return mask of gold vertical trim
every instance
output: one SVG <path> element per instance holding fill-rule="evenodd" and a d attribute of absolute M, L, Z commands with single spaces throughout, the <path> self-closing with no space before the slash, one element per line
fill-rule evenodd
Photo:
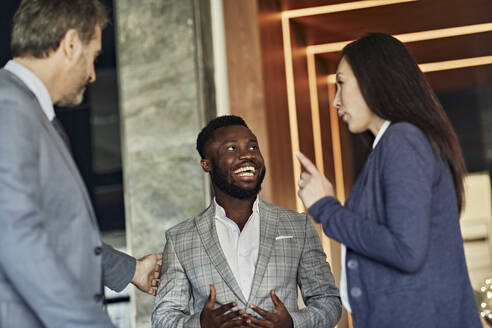
<path fill-rule="evenodd" d="M 328 93 L 330 101 L 330 124 L 332 140 L 333 159 L 334 163 L 335 179 L 336 195 L 338 200 L 343 204 L 345 203 L 345 193 L 343 171 L 343 165 L 341 145 L 341 140 L 339 122 L 337 112 L 333 105 L 334 96 L 336 92 L 334 83 L 327 83 L 328 89 Z"/>
<path fill-rule="evenodd" d="M 317 80 L 315 62 L 315 58 L 313 54 L 307 52 L 307 59 L 308 75 L 309 87 L 311 111 L 312 125 L 313 133 L 313 137 L 315 156 L 315 163 L 317 167 L 323 175 L 325 174 L 324 165 L 322 144 L 321 129 L 319 107 L 317 87 Z"/>
<path fill-rule="evenodd" d="M 282 14 L 282 33 L 283 37 L 284 59 L 286 78 L 287 94 L 288 100 L 289 122 L 291 138 L 293 173 L 294 184 L 296 197 L 296 208 L 298 212 L 304 212 L 304 206 L 301 200 L 297 195 L 298 189 L 297 180 L 301 173 L 301 169 L 300 164 L 295 156 L 295 152 L 300 150 L 297 116 L 293 70 L 292 53 L 292 48 L 290 38 L 290 32 L 289 19 L 286 15 Z"/>

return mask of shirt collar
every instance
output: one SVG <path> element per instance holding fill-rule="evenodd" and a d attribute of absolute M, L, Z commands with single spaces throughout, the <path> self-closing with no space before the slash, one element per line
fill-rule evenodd
<path fill-rule="evenodd" d="M 377 134 L 373 143 L 372 148 L 374 149 L 381 138 L 391 123 L 390 121 L 386 120 L 382 125 Z"/>
<path fill-rule="evenodd" d="M 41 107 L 43 111 L 50 121 L 54 120 L 55 114 L 52 101 L 48 91 L 42 81 L 32 72 L 27 68 L 21 64 L 11 59 L 5 66 L 4 68 L 18 77 L 28 88 L 32 92 L 33 92 Z"/>
<path fill-rule="evenodd" d="M 221 220 L 230 221 L 237 225 L 233 220 L 229 219 L 226 215 L 224 208 L 219 205 L 216 201 L 216 199 L 214 196 L 213 200 L 215 207 L 215 218 Z M 253 203 L 252 214 L 250 217 L 254 215 L 259 215 L 259 196 L 257 196 L 255 202 Z"/>

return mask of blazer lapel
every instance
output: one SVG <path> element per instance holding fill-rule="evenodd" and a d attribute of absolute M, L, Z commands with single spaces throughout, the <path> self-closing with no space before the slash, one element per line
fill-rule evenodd
<path fill-rule="evenodd" d="M 97 222 L 93 208 L 85 185 L 76 165 L 67 147 L 51 123 L 43 112 L 39 104 L 37 99 L 27 87 L 20 81 L 22 84 L 21 86 L 27 90 L 34 100 L 38 105 L 38 110 L 34 110 L 35 114 L 45 129 L 52 139 L 53 143 L 60 153 L 71 172 L 73 176 L 83 195 L 88 211 L 93 223 L 97 226 Z"/>
<path fill-rule="evenodd" d="M 250 295 L 250 301 L 255 296 L 259 289 L 273 249 L 276 235 L 277 233 L 278 213 L 271 206 L 260 199 L 259 207 L 260 221 L 260 241 L 258 257 L 253 283 Z"/>
<path fill-rule="evenodd" d="M 238 284 L 221 248 L 215 225 L 215 207 L 212 203 L 203 213 L 195 218 L 195 223 L 201 240 L 205 250 L 211 261 L 215 266 L 220 275 L 224 281 L 238 298 L 246 305 L 246 300 Z"/>
<path fill-rule="evenodd" d="M 21 79 L 14 74 L 3 69 L 0 72 L 6 73 L 9 79 L 23 89 L 36 105 L 33 111 L 47 132 L 51 137 L 55 146 L 61 154 L 83 194 L 87 209 L 93 223 L 97 226 L 97 222 L 93 208 L 86 189 L 85 185 L 75 164 L 72 157 L 63 141 L 44 113 L 38 100 L 34 94 L 25 84 Z"/>

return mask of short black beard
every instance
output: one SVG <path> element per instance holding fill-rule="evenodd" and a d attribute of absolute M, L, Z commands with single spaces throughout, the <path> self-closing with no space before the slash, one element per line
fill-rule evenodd
<path fill-rule="evenodd" d="M 235 198 L 241 199 L 245 199 L 252 198 L 257 196 L 261 189 L 261 185 L 264 179 L 266 172 L 265 168 L 260 172 L 256 186 L 252 189 L 245 189 L 240 187 L 229 181 L 228 177 L 219 170 L 215 162 L 212 160 L 212 168 L 211 177 L 213 184 L 226 194 Z"/>

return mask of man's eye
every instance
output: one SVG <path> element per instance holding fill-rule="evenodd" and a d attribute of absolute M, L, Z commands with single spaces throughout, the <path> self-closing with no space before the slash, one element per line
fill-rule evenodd
<path fill-rule="evenodd" d="M 229 151 L 233 151 L 237 148 L 234 146 L 228 146 L 226 149 Z"/>
<path fill-rule="evenodd" d="M 258 146 L 256 145 L 252 146 L 249 148 L 252 150 L 257 150 L 258 148 Z"/>

